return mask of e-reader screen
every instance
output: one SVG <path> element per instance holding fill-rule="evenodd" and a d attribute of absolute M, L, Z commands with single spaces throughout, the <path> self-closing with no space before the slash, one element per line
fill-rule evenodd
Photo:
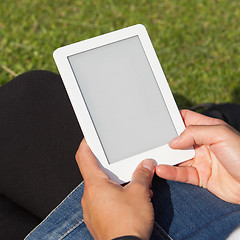
<path fill-rule="evenodd" d="M 110 164 L 161 146 L 166 144 L 172 139 L 177 136 L 177 133 L 157 83 L 138 36 L 134 36 L 129 38 L 69 56 L 68 58 L 80 90 L 85 102 L 97 133 L 109 163 Z"/>

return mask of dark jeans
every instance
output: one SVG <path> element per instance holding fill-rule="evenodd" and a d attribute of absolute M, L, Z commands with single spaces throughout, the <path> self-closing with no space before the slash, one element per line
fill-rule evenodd
<path fill-rule="evenodd" d="M 64 88 L 59 76 L 53 73 L 42 71 L 34 71 L 23 74 L 0 88 L 0 199 L 0 239 L 21 239 L 48 215 L 82 180 L 74 156 L 80 142 L 83 137 Z M 155 177 L 153 183 L 154 196 L 153 200 L 155 211 L 156 221 L 168 234 L 177 239 L 191 238 L 198 231 L 208 231 L 212 225 L 213 234 L 225 229 L 221 225 L 227 226 L 224 237 L 240 222 L 239 216 L 240 206 L 227 203 L 217 198 L 206 190 L 191 185 L 165 181 Z M 238 214 L 233 223 L 229 220 L 229 216 L 234 213 Z"/>

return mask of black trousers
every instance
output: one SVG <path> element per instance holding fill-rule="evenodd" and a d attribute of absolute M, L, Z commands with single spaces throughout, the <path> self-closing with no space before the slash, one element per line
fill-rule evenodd
<path fill-rule="evenodd" d="M 0 88 L 0 240 L 15 240 L 22 239 L 64 199 L 66 195 L 82 181 L 82 178 L 75 160 L 75 153 L 83 137 L 82 133 L 79 126 L 59 75 L 45 71 L 33 71 L 20 75 Z M 223 119 L 239 130 L 240 128 L 240 106 L 235 104 L 223 104 L 221 105 L 213 105 L 203 112 L 207 115 Z"/>
<path fill-rule="evenodd" d="M 79 126 L 59 75 L 45 71 L 34 71 L 20 75 L 0 88 L 0 239 L 6 240 L 11 239 L 22 239 L 43 219 L 48 215 L 48 213 L 62 201 L 69 192 L 81 182 L 82 178 L 75 160 L 75 153 L 83 136 Z"/>

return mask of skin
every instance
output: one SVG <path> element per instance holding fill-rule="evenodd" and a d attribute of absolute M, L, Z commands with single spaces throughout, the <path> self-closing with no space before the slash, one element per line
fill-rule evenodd
<path fill-rule="evenodd" d="M 169 146 L 174 149 L 186 149 L 194 145 L 196 156 L 192 159 L 176 166 L 158 165 L 156 169 L 156 174 L 160 177 L 170 180 L 183 182 L 193 184 L 207 189 L 220 198 L 226 201 L 233 203 L 240 204 L 240 134 L 238 132 L 223 121 L 208 117 L 202 115 L 188 110 L 183 110 L 181 113 L 186 126 L 185 131 L 178 137 L 170 142 Z"/>
<path fill-rule="evenodd" d="M 83 140 L 76 154 L 76 159 L 85 182 L 82 204 L 84 220 L 88 228 L 94 239 L 107 240 L 126 235 L 131 235 L 136 236 L 142 239 L 149 239 L 152 231 L 154 220 L 154 216 L 153 207 L 151 201 L 152 191 L 150 190 L 151 184 L 155 169 L 154 161 L 150 160 L 146 160 L 140 163 L 134 172 L 130 183 L 123 187 L 113 182 L 109 178 L 99 166 L 98 162 L 88 146 L 85 140 Z"/>
<path fill-rule="evenodd" d="M 99 166 L 98 162 L 85 141 L 83 140 L 76 154 L 76 159 L 85 182 L 84 194 L 82 200 L 84 220 L 89 230 L 95 239 L 106 240 L 127 235 L 134 235 L 144 240 L 149 239 L 153 228 L 154 216 L 153 207 L 151 201 L 152 192 L 150 189 L 154 171 L 161 178 L 193 184 L 207 189 L 220 198 L 228 202 L 240 204 L 240 134 L 223 121 L 201 115 L 184 109 L 181 113 L 187 129 L 177 138 L 172 140 L 169 144 L 170 147 L 176 149 L 184 149 L 194 146 L 196 153 L 195 158 L 175 166 L 159 165 L 155 168 L 153 160 L 145 160 L 140 163 L 133 174 L 131 182 L 123 187 L 111 181 Z"/>

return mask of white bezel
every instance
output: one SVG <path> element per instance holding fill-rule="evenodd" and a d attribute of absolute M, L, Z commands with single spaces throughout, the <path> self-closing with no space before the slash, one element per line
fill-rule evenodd
<path fill-rule="evenodd" d="M 53 56 L 61 76 L 69 97 L 85 138 L 92 151 L 100 163 L 102 167 L 114 182 L 121 183 L 130 181 L 132 174 L 139 162 L 147 158 L 154 159 L 159 164 L 165 164 L 174 165 L 192 158 L 194 157 L 195 153 L 193 149 L 183 150 L 172 150 L 167 144 L 140 154 L 134 156 L 114 163 L 109 164 L 103 149 L 101 143 L 78 85 L 68 59 L 69 56 L 99 47 L 135 36 L 138 36 L 157 82 L 170 115 L 178 135 L 179 135 L 184 131 L 185 127 L 178 109 L 166 79 L 148 34 L 144 26 L 140 24 L 112 32 L 73 44 L 59 48 L 53 52 Z"/>

